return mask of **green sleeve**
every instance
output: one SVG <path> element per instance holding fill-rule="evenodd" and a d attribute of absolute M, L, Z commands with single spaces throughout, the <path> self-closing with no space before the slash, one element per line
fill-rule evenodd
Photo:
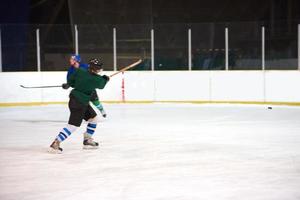
<path fill-rule="evenodd" d="M 107 80 L 100 76 L 99 76 L 98 80 L 98 84 L 97 88 L 99 89 L 103 89 L 105 86 L 107 82 Z"/>

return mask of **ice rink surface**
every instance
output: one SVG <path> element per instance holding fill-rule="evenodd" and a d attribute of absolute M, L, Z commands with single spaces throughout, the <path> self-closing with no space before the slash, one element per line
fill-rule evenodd
<path fill-rule="evenodd" d="M 274 106 L 271 111 L 267 106 L 172 104 L 106 104 L 105 107 L 108 114 L 108 119 L 100 118 L 94 139 L 101 142 L 101 148 L 97 150 L 82 150 L 82 134 L 85 129 L 86 123 L 63 143 L 64 153 L 60 155 L 48 154 L 47 148 L 67 121 L 69 113 L 67 105 L 60 105 L 25 107 L 12 107 L 0 108 L 0 200 L 51 200 L 55 199 L 68 200 L 203 200 L 300 200 L 300 108 Z"/>

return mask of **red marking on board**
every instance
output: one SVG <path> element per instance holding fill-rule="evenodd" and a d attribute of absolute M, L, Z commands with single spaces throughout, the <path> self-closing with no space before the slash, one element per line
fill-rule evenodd
<path fill-rule="evenodd" d="M 122 86 L 121 84 L 122 92 L 122 102 L 125 102 L 125 83 L 124 76 L 124 72 L 122 72 Z"/>

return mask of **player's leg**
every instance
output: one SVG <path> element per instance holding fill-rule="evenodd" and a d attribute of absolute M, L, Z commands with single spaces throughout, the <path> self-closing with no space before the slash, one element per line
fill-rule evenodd
<path fill-rule="evenodd" d="M 76 126 L 69 124 L 66 125 L 66 126 L 62 128 L 62 129 L 56 137 L 55 139 L 50 146 L 51 150 L 55 153 L 60 153 L 64 150 L 60 147 L 60 143 L 67 139 L 77 128 Z"/>
<path fill-rule="evenodd" d="M 83 104 L 79 102 L 78 102 L 74 96 L 70 96 L 69 105 L 70 115 L 68 123 L 65 127 L 64 126 L 57 136 L 53 142 L 50 146 L 50 151 L 54 153 L 61 153 L 63 149 L 60 147 L 60 143 L 67 139 L 81 124 L 85 114 L 87 107 L 88 106 Z"/>
<path fill-rule="evenodd" d="M 99 143 L 94 141 L 93 136 L 97 127 L 97 115 L 96 113 L 91 106 L 89 106 L 86 111 L 84 119 L 88 122 L 86 132 L 84 133 L 83 146 L 84 149 L 89 149 L 98 148 L 99 144 Z"/>
<path fill-rule="evenodd" d="M 98 110 L 99 110 L 103 117 L 106 117 L 107 115 L 103 107 L 103 106 L 99 100 L 99 98 L 97 94 L 96 90 L 92 93 L 91 97 L 91 101 L 93 104 L 94 105 L 95 105 Z"/>
<path fill-rule="evenodd" d="M 105 119 L 107 115 L 105 110 L 104 110 L 103 106 L 99 100 L 97 100 L 99 101 L 95 103 L 98 105 L 95 105 L 100 112 Z"/>

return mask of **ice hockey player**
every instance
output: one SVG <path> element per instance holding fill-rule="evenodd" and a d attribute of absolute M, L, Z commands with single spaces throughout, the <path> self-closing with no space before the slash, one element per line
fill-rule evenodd
<path fill-rule="evenodd" d="M 96 88 L 103 89 L 108 81 L 109 81 L 109 77 L 105 75 L 101 76 L 97 74 L 102 71 L 102 63 L 97 59 L 91 59 L 89 62 L 89 67 L 87 71 L 83 69 L 79 68 L 75 69 L 73 74 L 69 78 L 67 83 L 73 88 L 70 94 L 69 104 L 68 104 L 70 112 L 69 120 L 67 125 L 61 130 L 50 147 L 49 151 L 52 153 L 62 153 L 62 149 L 59 144 L 69 137 L 81 124 L 83 119 L 88 122 L 86 131 L 84 134 L 83 144 L 85 149 L 88 148 L 98 148 L 99 144 L 93 140 L 93 135 L 97 126 L 97 114 L 89 104 L 90 99 L 93 93 Z"/>
<path fill-rule="evenodd" d="M 67 80 L 69 79 L 71 75 L 75 72 L 75 69 L 80 68 L 86 70 L 88 70 L 89 65 L 85 63 L 82 62 L 81 59 L 80 55 L 76 54 L 72 54 L 69 60 L 70 64 L 70 66 L 68 70 L 67 76 Z M 91 101 L 95 106 L 101 113 L 104 118 L 107 116 L 107 115 L 101 103 L 97 94 L 96 90 L 92 93 Z M 65 89 L 67 89 L 69 88 L 68 84 L 64 84 L 61 86 Z"/>

